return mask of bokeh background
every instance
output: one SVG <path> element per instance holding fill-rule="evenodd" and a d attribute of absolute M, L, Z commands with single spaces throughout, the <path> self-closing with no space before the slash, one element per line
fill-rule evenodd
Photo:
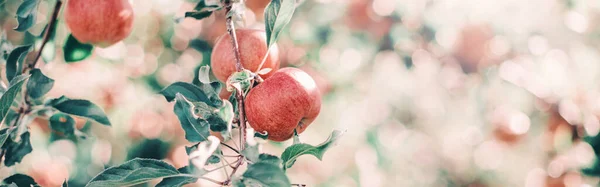
<path fill-rule="evenodd" d="M 301 0 L 292 20 L 278 42 L 282 65 L 302 68 L 314 78 L 323 94 L 323 105 L 320 116 L 300 137 L 306 143 L 317 144 L 325 140 L 333 129 L 346 130 L 338 144 L 327 152 L 322 161 L 310 156 L 302 156 L 288 172 L 291 182 L 317 186 L 467 186 L 474 187 L 489 186 L 566 187 L 596 186 L 600 183 L 596 152 L 600 153 L 600 142 L 594 138 L 600 130 L 600 1 L 576 0 Z M 223 13 L 216 13 L 204 20 L 182 19 L 184 13 L 193 9 L 197 1 L 177 0 L 132 0 L 135 16 L 133 33 L 126 39 L 108 48 L 95 48 L 91 57 L 76 63 L 65 63 L 62 57 L 62 46 L 69 33 L 60 16 L 56 39 L 49 47 L 56 51 L 43 54 L 48 63 L 41 66 L 43 73 L 56 80 L 51 96 L 89 99 L 103 107 L 112 122 L 112 127 L 86 124 L 84 119 L 78 119 L 78 128 L 90 135 L 88 140 L 72 141 L 54 137 L 43 119 L 32 119 L 31 132 L 34 151 L 15 167 L 0 167 L 0 179 L 16 172 L 30 174 L 43 186 L 58 186 L 67 178 L 72 186 L 82 186 L 104 168 L 135 157 L 162 159 L 180 168 L 188 163 L 184 147 L 186 143 L 172 105 L 156 92 L 176 81 L 192 82 L 200 66 L 209 64 L 211 48 L 215 40 L 226 31 Z M 0 0 L 0 24 L 9 41 L 16 45 L 33 43 L 47 22 L 54 0 L 41 0 L 36 26 L 24 34 L 12 30 L 17 24 L 14 15 L 21 0 Z M 264 28 L 262 12 L 268 0 L 246 0 L 245 21 L 237 23 L 239 28 Z M 269 142 L 262 147 L 263 152 L 279 155 L 290 142 L 280 143 Z M 222 174 L 214 173 L 210 176 L 222 180 Z M 211 186 L 201 180 L 195 186 Z"/>

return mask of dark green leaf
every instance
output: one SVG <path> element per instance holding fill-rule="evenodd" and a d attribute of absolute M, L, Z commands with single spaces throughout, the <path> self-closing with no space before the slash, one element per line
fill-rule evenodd
<path fill-rule="evenodd" d="M 265 25 L 265 29 L 267 37 L 267 45 L 269 47 L 275 43 L 286 25 L 288 24 L 291 19 L 295 9 L 295 1 L 291 0 L 272 0 L 269 4 L 265 9 L 264 15 Z"/>
<path fill-rule="evenodd" d="M 15 174 L 3 180 L 3 183 L 8 184 L 14 183 L 15 184 L 20 187 L 23 186 L 23 187 L 27 186 L 36 186 L 38 185 L 34 180 L 32 177 L 22 174 Z"/>
<path fill-rule="evenodd" d="M 189 100 L 193 102 L 204 102 L 210 106 L 217 107 L 222 105 L 221 100 L 218 96 L 218 93 L 215 92 L 210 85 L 202 84 L 202 88 L 189 83 L 181 82 L 176 82 L 163 89 L 160 93 L 170 102 L 174 100 L 177 93 L 179 93 Z"/>
<path fill-rule="evenodd" d="M 14 30 L 21 32 L 23 32 L 27 30 L 32 27 L 35 23 L 36 16 L 37 12 L 35 8 L 36 8 L 39 1 L 37 0 L 24 0 L 18 8 L 16 14 L 17 12 L 17 17 L 18 25 Z"/>
<path fill-rule="evenodd" d="M 198 179 L 194 177 L 184 176 L 179 176 L 181 177 L 176 177 L 164 178 L 161 182 L 156 185 L 156 187 L 180 187 L 187 184 L 194 183 L 198 180 Z M 185 167 L 180 168 L 177 170 L 181 173 L 188 174 L 192 174 L 191 169 L 187 166 Z"/>
<path fill-rule="evenodd" d="M 62 187 L 68 187 L 68 182 L 69 181 L 65 180 L 62 185 Z"/>
<path fill-rule="evenodd" d="M 233 119 L 235 115 L 233 109 L 233 107 L 229 101 L 223 101 L 223 106 L 214 111 L 208 116 L 206 120 L 209 122 L 211 130 L 217 132 L 228 130 L 229 125 L 230 126 Z"/>
<path fill-rule="evenodd" d="M 93 45 L 89 44 L 84 44 L 80 42 L 74 37 L 70 34 L 63 48 L 64 56 L 66 62 L 68 63 L 75 62 L 83 60 L 89 56 L 90 56 L 93 49 Z"/>
<path fill-rule="evenodd" d="M 189 17 L 199 20 L 203 19 L 210 16 L 212 13 L 212 11 L 195 11 L 191 12 L 187 12 L 185 13 L 185 17 Z"/>
<path fill-rule="evenodd" d="M 287 187 L 291 186 L 290 182 L 283 170 L 279 167 L 270 163 L 264 162 L 261 162 L 250 165 L 247 169 L 242 176 L 241 182 L 247 186 L 254 186 L 275 187 Z"/>
<path fill-rule="evenodd" d="M 24 0 L 20 5 L 18 8 L 16 13 L 18 17 L 26 17 L 36 11 L 35 8 L 37 5 L 39 1 L 37 0 Z"/>
<path fill-rule="evenodd" d="M 8 80 L 11 81 L 16 75 L 20 74 L 23 62 L 26 57 L 26 55 L 29 51 L 31 47 L 31 45 L 23 45 L 25 46 L 20 46 L 15 48 L 10 54 L 7 59 L 6 70 L 6 75 Z"/>
<path fill-rule="evenodd" d="M 106 187 L 125 186 L 129 186 L 144 183 L 154 179 L 173 177 L 186 176 L 182 174 L 175 168 L 164 161 L 151 159 L 135 158 L 120 165 L 106 169 L 92 179 L 86 186 L 89 187 Z"/>
<path fill-rule="evenodd" d="M 0 147 L 2 147 L 4 143 L 8 138 L 10 134 L 11 133 L 7 130 L 10 128 L 7 128 L 0 130 Z"/>
<path fill-rule="evenodd" d="M 13 183 L 6 185 L 0 185 L 0 187 L 19 187 L 17 184 Z"/>
<path fill-rule="evenodd" d="M 52 106 L 62 112 L 69 114 L 88 118 L 93 120 L 104 125 L 111 125 L 109 120 L 102 109 L 88 100 L 69 99 L 56 104 Z"/>
<path fill-rule="evenodd" d="M 49 122 L 50 122 L 50 126 L 53 131 L 59 132 L 66 136 L 69 136 L 74 135 L 75 129 L 75 120 L 70 116 L 66 114 L 62 113 L 57 113 L 50 117 Z"/>
<path fill-rule="evenodd" d="M 6 116 L 11 107 L 13 102 L 14 102 L 17 95 L 21 92 L 22 86 L 25 81 L 28 77 L 29 76 L 25 76 L 22 80 L 19 76 L 19 79 L 15 79 L 16 82 L 8 88 L 8 90 L 1 96 L 0 101 L 0 121 L 2 121 Z"/>
<path fill-rule="evenodd" d="M 54 80 L 45 76 L 41 71 L 41 70 L 36 68 L 36 69 L 31 70 L 31 76 L 27 84 L 28 94 L 31 98 L 38 98 L 44 95 L 50 91 L 54 84 Z"/>
<path fill-rule="evenodd" d="M 283 160 L 283 168 L 286 169 L 291 167 L 299 156 L 307 154 L 313 155 L 320 160 L 322 159 L 323 155 L 329 147 L 331 147 L 335 142 L 342 134 L 342 132 L 335 130 L 326 141 L 317 146 L 313 146 L 308 144 L 301 143 L 299 144 L 295 144 L 285 149 L 280 158 Z"/>
<path fill-rule="evenodd" d="M 205 141 L 210 134 L 209 129 L 209 123 L 205 120 L 201 119 L 193 113 L 194 109 L 192 103 L 185 98 L 182 94 L 176 92 L 174 111 L 178 118 L 185 133 L 185 137 L 188 141 L 193 142 L 198 142 Z"/>
<path fill-rule="evenodd" d="M 20 141 L 16 142 L 9 138 L 5 143 L 2 148 L 6 150 L 4 164 L 7 166 L 12 166 L 20 162 L 24 156 L 30 153 L 31 153 L 32 149 L 30 142 L 30 133 L 28 132 L 24 132 L 20 137 Z"/>
<path fill-rule="evenodd" d="M 21 32 L 25 32 L 35 24 L 36 14 L 29 14 L 28 16 L 24 17 L 17 17 L 17 21 L 18 23 L 17 27 L 14 28 L 15 31 Z"/>

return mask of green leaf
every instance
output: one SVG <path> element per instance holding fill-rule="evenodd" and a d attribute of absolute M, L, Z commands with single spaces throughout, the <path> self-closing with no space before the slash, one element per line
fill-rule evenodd
<path fill-rule="evenodd" d="M 152 159 L 135 158 L 120 165 L 106 169 L 93 178 L 86 186 L 89 187 L 106 187 L 125 186 L 129 186 L 144 183 L 154 179 L 183 176 L 189 176 L 179 172 L 178 170 L 164 161 Z"/>
<path fill-rule="evenodd" d="M 210 84 L 208 83 L 214 82 L 210 80 L 210 66 L 206 65 L 200 67 L 198 73 L 198 79 L 201 83 L 206 84 Z"/>
<path fill-rule="evenodd" d="M 265 29 L 267 37 L 267 45 L 269 47 L 275 43 L 286 25 L 290 22 L 295 9 L 295 1 L 291 0 L 272 0 L 269 4 L 265 9 L 264 15 L 265 25 Z"/>
<path fill-rule="evenodd" d="M 62 185 L 62 187 L 68 187 L 68 182 L 69 181 L 65 180 Z"/>
<path fill-rule="evenodd" d="M 55 104 L 54 103 L 53 107 L 62 112 L 69 114 L 83 117 L 91 119 L 95 121 L 104 125 L 111 126 L 110 122 L 103 110 L 103 109 L 98 106 L 87 100 L 71 99 L 67 99 L 63 101 Z"/>
<path fill-rule="evenodd" d="M 260 154 L 258 149 L 258 145 L 251 146 L 247 144 L 245 149 L 241 151 L 241 154 L 245 156 L 250 161 L 255 163 L 259 161 L 260 155 L 258 154 Z"/>
<path fill-rule="evenodd" d="M 18 186 L 38 186 L 38 185 L 32 177 L 22 174 L 15 174 L 3 180 L 3 183 L 8 184 L 14 183 L 15 184 Z"/>
<path fill-rule="evenodd" d="M 248 70 L 243 70 L 245 71 L 237 72 L 233 73 L 228 79 L 228 90 L 236 90 L 232 87 L 238 88 L 243 91 L 244 95 L 246 95 L 249 91 L 252 85 L 254 77 L 255 74 Z"/>
<path fill-rule="evenodd" d="M 205 141 L 210 134 L 209 128 L 209 123 L 205 120 L 201 119 L 193 113 L 194 109 L 193 104 L 189 101 L 181 94 L 177 92 L 175 100 L 176 102 L 174 107 L 174 111 L 178 118 L 185 133 L 185 137 L 188 141 L 193 142 L 198 142 Z"/>
<path fill-rule="evenodd" d="M 282 163 L 282 160 L 276 156 L 264 153 L 261 153 L 258 158 L 258 162 L 263 163 L 267 163 L 272 164 L 279 167 Z"/>
<path fill-rule="evenodd" d="M 283 166 L 284 170 L 291 167 L 299 156 L 307 154 L 312 155 L 321 160 L 326 150 L 332 146 L 338 138 L 342 135 L 341 131 L 336 130 L 331 133 L 329 138 L 324 142 L 317 146 L 313 146 L 305 143 L 295 144 L 285 149 L 280 158 L 283 160 Z"/>
<path fill-rule="evenodd" d="M 75 62 L 83 60 L 88 57 L 92 54 L 93 46 L 94 45 L 89 44 L 85 44 L 80 42 L 74 37 L 70 34 L 65 44 L 63 47 L 64 57 L 66 62 L 69 63 Z"/>
<path fill-rule="evenodd" d="M 31 45 L 23 45 L 25 46 L 20 46 L 15 48 L 10 54 L 7 59 L 6 70 L 6 75 L 8 80 L 10 81 L 16 76 L 21 73 L 22 68 L 22 64 L 27 54 L 31 48 Z"/>
<path fill-rule="evenodd" d="M 156 185 L 156 187 L 180 187 L 187 184 L 195 183 L 198 179 L 198 178 L 186 176 L 179 176 L 181 177 L 176 177 L 164 178 L 161 182 Z M 192 174 L 191 170 L 188 166 L 177 169 L 181 173 L 189 174 Z"/>
<path fill-rule="evenodd" d="M 11 133 L 7 130 L 10 128 L 7 128 L 0 130 L 0 147 L 2 147 L 5 142 L 8 138 L 10 134 Z"/>
<path fill-rule="evenodd" d="M 31 70 L 31 76 L 27 84 L 28 95 L 32 98 L 36 99 L 44 95 L 50 91 L 54 84 L 54 80 L 45 76 L 41 71 L 41 70 L 36 68 L 36 69 Z"/>
<path fill-rule="evenodd" d="M 38 0 L 24 0 L 18 8 L 16 13 L 18 17 L 26 17 L 36 11 L 35 8 L 37 6 L 38 2 Z"/>
<path fill-rule="evenodd" d="M 19 77 L 14 79 L 12 83 L 12 84 L 5 93 L 1 96 L 0 101 L 0 121 L 4 120 L 17 95 L 21 92 L 22 86 L 26 79 L 27 80 L 28 76 L 22 76 L 24 77 Z"/>
<path fill-rule="evenodd" d="M 287 187 L 291 186 L 290 182 L 283 170 L 279 167 L 270 163 L 264 162 L 259 162 L 249 166 L 242 176 L 241 183 L 247 186 L 253 186 L 276 187 Z"/>
<path fill-rule="evenodd" d="M 213 107 L 218 107 L 222 104 L 217 92 L 215 92 L 211 85 L 203 84 L 202 87 L 195 86 L 195 85 L 183 82 L 177 82 L 170 85 L 163 89 L 160 93 L 170 102 L 174 100 L 177 93 L 179 93 L 189 100 L 193 102 L 203 102 Z"/>
<path fill-rule="evenodd" d="M 75 120 L 70 116 L 66 114 L 62 113 L 58 113 L 51 116 L 49 120 L 51 129 L 54 131 L 62 133 L 65 136 L 69 136 L 74 135 L 75 131 Z"/>
<path fill-rule="evenodd" d="M 213 111 L 211 111 L 211 114 L 205 119 L 209 122 L 211 130 L 217 132 L 228 130 L 230 126 L 235 115 L 234 113 L 232 104 L 228 101 L 226 99 L 223 103 L 223 106 Z"/>
<path fill-rule="evenodd" d="M 9 167 L 14 165 L 17 163 L 21 162 L 22 158 L 26 155 L 30 153 L 31 153 L 32 149 L 30 141 L 30 133 L 28 132 L 24 132 L 20 137 L 20 141 L 16 142 L 9 138 L 2 147 L 2 148 L 6 150 L 4 164 Z"/>
<path fill-rule="evenodd" d="M 35 24 L 36 14 L 29 14 L 28 16 L 24 17 L 17 17 L 17 21 L 18 23 L 17 27 L 14 28 L 15 31 L 21 32 L 25 32 Z"/>
<path fill-rule="evenodd" d="M 185 13 L 185 17 L 189 17 L 193 18 L 197 20 L 200 20 L 210 16 L 212 13 L 212 11 L 194 11 L 192 12 L 187 12 Z"/>

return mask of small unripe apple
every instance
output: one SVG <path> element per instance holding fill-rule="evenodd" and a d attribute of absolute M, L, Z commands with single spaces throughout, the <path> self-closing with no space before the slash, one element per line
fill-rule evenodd
<path fill-rule="evenodd" d="M 66 23 L 72 34 L 77 40 L 83 43 L 89 43 L 101 47 L 107 47 L 120 41 L 127 37 L 131 32 L 133 24 L 134 13 L 131 5 L 128 0 L 103 0 L 99 1 L 95 0 L 70 0 L 67 2 L 65 16 Z"/>
<path fill-rule="evenodd" d="M 321 96 L 314 80 L 306 73 L 298 68 L 283 68 L 277 71 L 269 78 L 251 90 L 248 94 L 245 101 L 245 110 L 247 119 L 251 126 L 257 132 L 268 132 L 268 139 L 275 141 L 283 141 L 292 137 L 295 128 L 299 134 L 304 131 L 314 120 L 318 116 L 321 106 Z"/>
<path fill-rule="evenodd" d="M 244 68 L 256 73 L 267 51 L 266 34 L 263 30 L 247 29 L 236 29 L 236 33 L 241 62 Z M 219 38 L 213 49 L 211 57 L 211 68 L 216 78 L 223 82 L 225 82 L 230 75 L 236 71 L 236 60 L 232 45 L 231 38 L 228 33 L 226 33 Z M 274 45 L 271 50 L 265 62 L 260 69 L 270 68 L 271 72 L 261 75 L 260 76 L 264 79 L 270 77 L 280 66 L 278 49 L 276 45 Z"/>

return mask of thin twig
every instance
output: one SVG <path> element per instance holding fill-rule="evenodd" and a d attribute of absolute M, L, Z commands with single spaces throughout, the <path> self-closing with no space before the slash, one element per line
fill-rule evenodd
<path fill-rule="evenodd" d="M 232 164 L 225 164 L 223 165 L 218 167 L 210 170 L 207 170 L 207 174 L 208 173 L 221 169 L 225 168 L 229 166 L 232 166 Z"/>
<path fill-rule="evenodd" d="M 240 54 L 235 27 L 232 17 L 232 16 L 227 15 L 229 16 L 226 17 L 227 30 L 230 36 L 233 48 L 234 54 L 236 61 L 236 71 L 239 72 L 243 71 L 244 68 L 241 62 L 240 58 Z M 223 0 L 226 11 L 226 14 L 229 14 L 232 8 L 233 2 L 230 0 Z"/>
<path fill-rule="evenodd" d="M 229 145 L 222 142 L 221 141 L 221 145 L 225 146 L 226 147 L 239 154 L 241 154 L 238 150 L 234 148 Z"/>
<path fill-rule="evenodd" d="M 236 164 L 233 168 L 233 170 L 228 177 L 228 178 L 224 183 L 224 185 L 229 185 L 231 183 L 233 176 L 242 164 L 243 164 L 244 160 L 242 155 L 240 155 L 240 159 L 238 160 Z"/>
<path fill-rule="evenodd" d="M 34 59 L 34 60 L 29 63 L 23 68 L 22 73 L 23 74 L 24 74 L 36 67 L 37 62 L 41 56 L 44 48 L 50 39 L 50 37 L 54 31 L 55 30 L 54 28 L 56 25 L 57 18 L 59 14 L 61 6 L 62 6 L 62 0 L 57 0 L 54 9 L 52 16 L 45 30 L 45 32 L 41 46 Z"/>

